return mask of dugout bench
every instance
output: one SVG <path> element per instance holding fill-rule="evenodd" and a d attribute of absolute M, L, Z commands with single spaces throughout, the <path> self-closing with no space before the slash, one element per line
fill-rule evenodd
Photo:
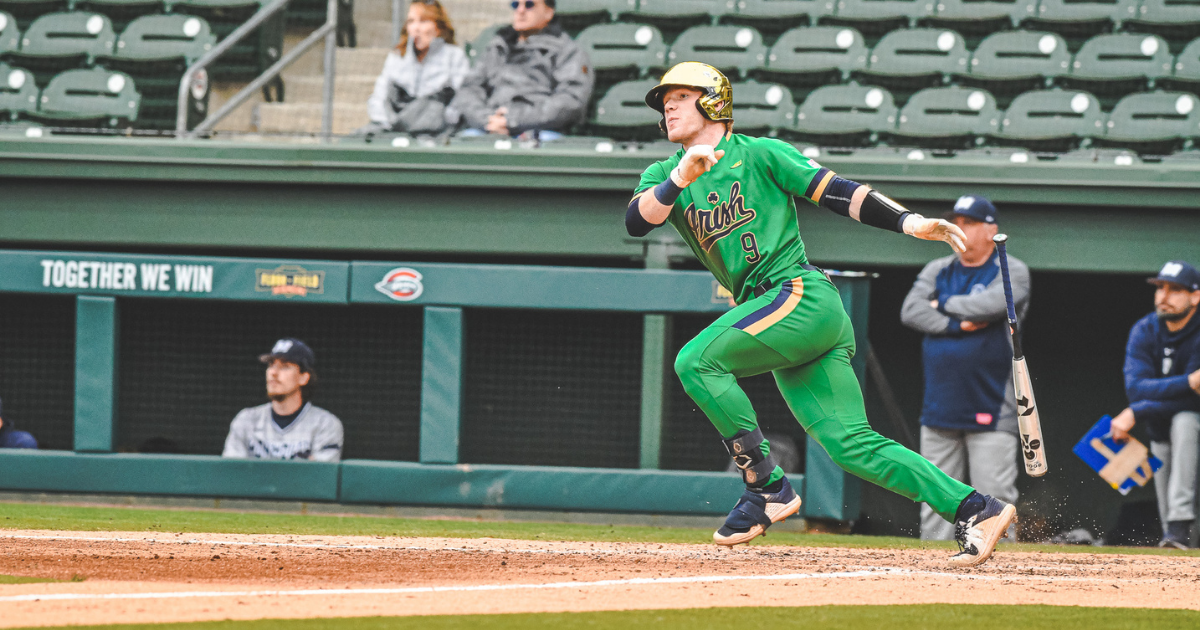
<path fill-rule="evenodd" d="M 690 271 L 398 262 L 226 258 L 0 250 L 0 306 L 33 296 L 57 296 L 73 305 L 73 401 L 69 450 L 0 450 L 0 490 L 286 500 L 361 504 L 713 515 L 724 515 L 743 489 L 735 473 L 661 469 L 667 388 L 673 384 L 670 318 L 701 314 L 712 318 L 729 309 L 728 298 L 707 272 Z M 225 311 L 249 303 L 275 304 L 275 312 L 317 308 L 334 317 L 348 308 L 366 308 L 412 337 L 411 353 L 419 355 L 419 382 L 412 384 L 411 418 L 416 447 L 405 461 L 347 459 L 338 464 L 282 461 L 226 460 L 214 455 L 117 453 L 122 396 L 132 385 L 120 382 L 122 356 L 130 356 L 129 345 L 164 343 L 133 340 L 154 322 L 146 305 L 172 304 L 185 312 L 202 304 Z M 641 319 L 640 374 L 633 377 L 633 391 L 609 391 L 608 396 L 635 399 L 632 436 L 615 438 L 630 455 L 626 467 L 584 467 L 475 463 L 463 456 L 469 426 L 464 421 L 464 386 L 471 368 L 464 348 L 473 343 L 466 315 L 478 312 L 488 314 L 537 312 L 582 317 Z M 815 442 L 805 441 L 805 474 L 789 476 L 804 499 L 803 516 L 852 521 L 859 515 L 859 481 L 838 469 Z M 866 277 L 838 276 L 833 278 L 855 325 L 859 346 L 865 347 L 869 286 Z M 220 332 L 198 328 L 192 347 L 213 347 Z M 373 352 L 409 352 L 383 339 L 367 346 Z M 555 425 L 571 430 L 570 410 L 555 419 Z M 212 419 L 217 432 L 225 432 L 231 416 Z M 390 414 L 406 415 L 399 400 L 386 403 Z M 355 413 L 335 409 L 350 431 Z M 253 356 L 220 356 L 227 363 L 248 363 Z M 261 381 L 253 381 L 258 396 L 242 400 L 245 406 L 261 400 Z M 329 349 L 318 346 L 318 377 L 324 379 L 322 358 Z M 3 392 L 6 410 L 14 409 L 15 392 Z M 235 317 L 224 329 L 255 323 Z M 170 399 L 183 406 L 191 399 L 181 393 Z M 853 364 L 861 380 L 864 362 L 857 356 Z M 351 327 L 349 333 L 361 338 L 372 333 Z M 718 442 L 710 426 L 701 437 Z M 576 357 L 586 374 L 588 356 Z M 137 396 L 125 396 L 130 405 L 141 404 Z M 152 386 L 171 391 L 169 380 Z M 123 307 L 131 318 L 122 324 Z"/>

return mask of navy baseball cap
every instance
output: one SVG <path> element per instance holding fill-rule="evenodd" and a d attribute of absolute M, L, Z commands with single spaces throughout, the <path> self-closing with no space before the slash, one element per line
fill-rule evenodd
<path fill-rule="evenodd" d="M 278 359 L 296 364 L 304 372 L 312 372 L 315 367 L 315 355 L 312 349 L 301 340 L 294 338 L 283 338 L 276 342 L 269 353 L 264 354 L 259 357 L 261 362 L 269 364 L 273 360 Z"/>
<path fill-rule="evenodd" d="M 972 195 L 964 195 L 957 200 L 952 211 L 946 215 L 947 220 L 952 219 L 954 215 L 961 215 L 987 224 L 998 224 L 998 213 L 991 201 L 984 197 Z"/>
<path fill-rule="evenodd" d="M 1156 277 L 1148 278 L 1147 283 L 1156 284 L 1166 282 L 1178 285 L 1190 291 L 1200 291 L 1200 271 L 1185 261 L 1168 261 L 1161 269 Z"/>

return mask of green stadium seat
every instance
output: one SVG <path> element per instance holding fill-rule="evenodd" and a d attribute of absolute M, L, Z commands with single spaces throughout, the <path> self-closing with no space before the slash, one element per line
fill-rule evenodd
<path fill-rule="evenodd" d="M 1160 35 L 1169 42 L 1173 53 L 1179 53 L 1187 43 L 1200 36 L 1200 0 L 1143 0 L 1135 17 L 1126 21 L 1124 25 L 1126 31 L 1151 33 Z"/>
<path fill-rule="evenodd" d="M 17 120 L 23 113 L 36 111 L 38 102 L 39 91 L 35 84 L 33 75 L 28 71 L 20 68 L 16 68 L 0 63 L 0 117 L 4 120 Z"/>
<path fill-rule="evenodd" d="M 595 113 L 588 125 L 588 133 L 620 140 L 652 141 L 660 138 L 662 134 L 658 127 L 661 116 L 658 112 L 648 107 L 645 102 L 645 94 L 658 83 L 655 79 L 620 82 L 610 88 L 597 104 Z"/>
<path fill-rule="evenodd" d="M 9 13 L 0 12 L 0 54 L 5 52 L 18 50 L 20 46 L 20 32 L 15 19 Z"/>
<path fill-rule="evenodd" d="M 495 24 L 485 28 L 470 42 L 466 46 L 466 52 L 472 64 L 476 63 L 479 58 L 486 52 L 487 48 L 496 35 L 498 31 L 508 25 L 505 24 Z"/>
<path fill-rule="evenodd" d="M 878 140 L 879 134 L 890 131 L 896 126 L 897 110 L 890 92 L 878 87 L 854 85 L 832 85 L 815 89 L 798 109 L 794 126 L 780 131 L 785 135 L 810 141 L 826 146 L 863 146 L 873 144 Z"/>
<path fill-rule="evenodd" d="M 323 25 L 327 19 L 328 8 L 326 0 L 291 0 L 285 10 L 287 25 L 301 25 L 314 27 Z M 337 16 L 338 22 L 336 40 L 338 46 L 347 47 L 356 47 L 356 26 L 354 20 L 354 0 L 338 0 L 337 7 Z"/>
<path fill-rule="evenodd" d="M 772 42 L 780 35 L 791 29 L 815 23 L 821 18 L 833 14 L 835 9 L 834 0 L 737 0 L 736 13 L 726 14 L 720 18 L 720 23 L 754 27 Z"/>
<path fill-rule="evenodd" d="M 35 119 L 63 126 L 74 127 L 94 126 L 113 127 L 136 121 L 140 98 L 133 81 L 128 75 L 99 68 L 68 70 L 54 77 L 42 92 L 37 113 L 31 115 Z"/>
<path fill-rule="evenodd" d="M 668 53 L 668 66 L 685 61 L 703 61 L 721 70 L 733 80 L 737 77 L 746 77 L 749 71 L 766 66 L 767 47 L 763 44 L 761 35 L 754 28 L 734 26 L 698 26 L 687 30 L 678 37 Z"/>
<path fill-rule="evenodd" d="M 1063 87 L 1088 91 L 1096 95 L 1105 109 L 1110 108 L 1122 96 L 1154 87 L 1157 78 L 1170 76 L 1174 60 L 1165 41 L 1157 36 L 1126 33 L 1100 35 L 1088 40 L 1075 56 L 1070 74 L 1060 77 L 1058 81 Z"/>
<path fill-rule="evenodd" d="M 618 23 L 614 24 L 599 24 L 588 27 L 576 38 L 576 42 L 587 54 L 597 80 L 610 83 L 638 78 L 650 70 L 666 68 L 667 62 L 667 47 L 660 32 L 654 27 L 647 25 Z"/>
<path fill-rule="evenodd" d="M 70 8 L 70 0 L 0 0 L 0 11 L 6 12 L 17 21 L 18 28 L 22 31 L 27 30 L 34 20 L 46 14 L 57 12 L 67 12 Z"/>
<path fill-rule="evenodd" d="M 733 84 L 735 129 L 740 133 L 751 135 L 769 135 L 779 129 L 787 128 L 792 126 L 796 107 L 789 90 L 784 86 L 771 83 L 760 83 L 755 81 Z"/>
<path fill-rule="evenodd" d="M 1159 79 L 1156 85 L 1171 90 L 1186 91 L 1200 94 L 1200 39 L 1196 39 L 1186 46 L 1176 58 L 1172 76 Z"/>
<path fill-rule="evenodd" d="M 918 28 L 895 31 L 886 35 L 872 51 L 867 69 L 854 71 L 851 75 L 861 83 L 884 86 L 891 90 L 898 103 L 902 104 L 916 91 L 925 88 L 943 85 L 949 75 L 967 73 L 969 55 L 963 38 L 958 33 L 943 29 Z"/>
<path fill-rule="evenodd" d="M 862 35 L 852 28 L 840 26 L 819 27 L 802 27 L 788 31 L 769 49 L 767 67 L 755 71 L 751 74 L 760 80 L 778 82 L 796 88 L 809 88 L 843 82 L 850 72 L 867 68 L 868 52 Z"/>
<path fill-rule="evenodd" d="M 1086 40 L 1096 35 L 1109 32 L 1120 27 L 1125 20 L 1135 17 L 1138 5 L 1141 0 L 1040 0 L 1036 16 L 1024 21 L 1023 28 L 1048 31 L 1058 33 L 1064 37 L 1072 51 L 1077 51 Z"/>
<path fill-rule="evenodd" d="M 1004 115 L 1001 128 L 994 138 L 1005 144 L 1021 146 L 1031 150 L 1060 152 L 1078 148 L 1086 139 L 1103 135 L 1105 118 L 1098 100 L 1092 95 L 1085 92 L 1057 90 L 1038 90 L 1023 94 L 1014 99 Z"/>
<path fill-rule="evenodd" d="M 280 59 L 283 48 L 283 40 L 286 11 L 276 14 L 210 66 L 209 71 L 212 78 L 218 80 L 251 80 Z M 248 20 L 263 5 L 268 4 L 270 0 L 165 0 L 167 12 L 200 17 L 207 21 L 219 42 Z M 282 81 L 278 80 L 273 86 L 279 91 L 278 98 L 282 98 Z M 264 87 L 264 93 L 270 101 L 268 90 Z"/>
<path fill-rule="evenodd" d="M 87 11 L 106 15 L 112 21 L 114 32 L 122 32 L 132 20 L 142 16 L 162 13 L 164 8 L 163 0 L 73 0 L 72 9 L 76 11 Z"/>
<path fill-rule="evenodd" d="M 972 56 L 969 74 L 959 74 L 956 79 L 962 84 L 983 88 L 995 95 L 1001 107 L 1006 107 L 1012 96 L 1027 91 L 1048 87 L 1054 78 L 1070 71 L 1071 56 L 1062 37 L 1053 33 L 1029 31 L 1008 31 L 994 34 L 983 40 Z"/>
<path fill-rule="evenodd" d="M 1182 148 L 1187 141 L 1200 135 L 1200 100 L 1194 94 L 1178 92 L 1156 92 L 1129 95 L 1117 103 L 1110 116 L 1104 137 L 1096 140 L 1098 145 L 1126 147 L 1140 153 L 1165 154 Z"/>
<path fill-rule="evenodd" d="M 695 26 L 715 24 L 721 16 L 736 12 L 735 0 L 639 0 L 637 8 L 622 14 L 621 19 L 627 21 L 651 24 L 659 29 L 669 43 L 673 43 L 676 37 L 689 28 Z"/>
<path fill-rule="evenodd" d="M 573 36 L 593 25 L 611 22 L 620 14 L 637 9 L 637 0 L 559 0 L 556 4 L 555 15 L 563 29 Z"/>
<path fill-rule="evenodd" d="M 868 46 L 872 47 L 886 34 L 897 29 L 901 29 L 916 25 L 918 21 L 933 15 L 936 5 L 935 0 L 838 0 L 835 14 L 821 19 L 819 23 L 823 25 L 841 25 L 854 27 L 865 36 Z"/>
<path fill-rule="evenodd" d="M 936 27 L 953 29 L 968 38 L 968 43 L 973 48 L 984 37 L 994 32 L 1013 28 L 1026 18 L 1035 17 L 1038 0 L 937 0 L 936 14 L 925 19 L 922 24 Z"/>
<path fill-rule="evenodd" d="M 142 96 L 137 127 L 157 129 L 174 129 L 176 124 L 178 85 L 187 67 L 209 51 L 217 42 L 206 21 L 198 17 L 176 14 L 144 16 L 133 21 L 119 37 L 114 55 L 97 57 L 97 63 L 108 69 L 124 72 L 133 78 Z M 189 100 L 188 121 L 190 126 L 197 124 L 207 115 L 208 89 L 206 77 L 197 77 Z"/>
<path fill-rule="evenodd" d="M 7 52 L 2 56 L 13 65 L 24 67 L 33 73 L 39 85 L 46 85 L 51 78 L 63 70 L 89 66 L 95 56 L 111 53 L 117 38 L 107 17 L 96 13 L 74 12 L 49 14 L 36 19 L 22 35 L 21 50 Z"/>
<path fill-rule="evenodd" d="M 956 86 L 926 89 L 914 94 L 900 112 L 896 130 L 890 134 L 897 144 L 949 149 L 966 149 L 981 143 L 983 139 L 998 133 L 1001 114 L 992 95 L 984 90 Z"/>

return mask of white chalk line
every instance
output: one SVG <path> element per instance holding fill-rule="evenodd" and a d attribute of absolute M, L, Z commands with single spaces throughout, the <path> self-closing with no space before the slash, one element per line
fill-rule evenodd
<path fill-rule="evenodd" d="M 191 591 L 135 593 L 59 593 L 0 596 L 0 603 L 15 602 L 102 600 L 125 600 L 305 596 L 382 595 L 534 590 L 573 589 L 620 586 L 664 585 L 756 581 L 780 581 L 904 576 L 931 577 L 990 581 L 1089 582 L 1100 582 L 1104 581 L 1090 578 L 1037 576 L 1028 575 L 1014 576 L 977 575 L 889 568 L 876 568 L 851 571 L 762 575 L 721 575 L 653 578 L 640 578 L 524 584 L 503 584 L 383 588 L 272 590 L 250 591 Z"/>

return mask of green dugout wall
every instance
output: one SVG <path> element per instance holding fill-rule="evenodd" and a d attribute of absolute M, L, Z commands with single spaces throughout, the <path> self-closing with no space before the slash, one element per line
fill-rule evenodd
<path fill-rule="evenodd" d="M 714 317 L 728 309 L 728 300 L 708 273 L 687 271 L 276 259 L 247 259 L 9 250 L 0 252 L 0 298 L 17 301 L 46 297 L 69 297 L 74 303 L 74 398 L 72 451 L 0 451 L 0 489 L 12 490 L 179 495 L 371 503 L 705 514 L 723 514 L 740 492 L 740 479 L 732 473 L 661 469 L 670 351 L 665 332 L 673 316 Z M 174 342 L 162 337 L 145 338 L 155 319 L 173 316 L 164 304 L 192 311 L 215 304 L 222 312 L 249 303 L 296 311 L 327 309 L 322 325 L 343 325 L 342 344 L 361 343 L 351 361 L 381 365 L 384 356 L 414 352 L 357 327 L 361 319 L 338 320 L 358 309 L 373 309 L 421 339 L 417 358 L 418 400 L 405 419 L 403 383 L 387 383 L 358 395 L 380 401 L 373 407 L 334 408 L 347 426 L 347 451 L 357 414 L 385 413 L 384 424 L 414 424 L 415 462 L 393 452 L 386 460 L 348 459 L 339 464 L 226 460 L 213 456 L 115 452 L 128 406 L 146 405 L 146 388 L 166 394 L 159 422 L 170 425 L 205 393 L 213 369 L 172 389 L 171 370 L 184 370 L 234 329 L 255 325 L 249 318 L 223 322 L 220 327 L 187 326 L 178 357 L 153 370 L 132 346 L 153 344 L 152 354 L 175 355 Z M 549 313 L 564 321 L 592 316 L 646 321 L 632 347 L 638 373 L 620 382 L 588 347 L 565 359 L 580 364 L 584 378 L 628 385 L 602 392 L 609 400 L 633 400 L 630 427 L 607 422 L 611 410 L 598 410 L 608 426 L 589 427 L 577 420 L 588 408 L 551 409 L 538 430 L 593 431 L 591 439 L 611 441 L 628 454 L 629 467 L 536 466 L 536 450 L 515 454 L 510 464 L 481 463 L 468 455 L 474 432 L 468 423 L 473 383 L 469 344 L 519 346 L 506 337 L 497 342 L 472 334 L 471 317 L 529 319 L 531 311 Z M 839 470 L 814 443 L 795 482 L 805 493 L 806 515 L 848 520 L 859 515 L 859 483 Z M 861 340 L 865 340 L 868 280 L 860 275 L 834 276 Z M 519 392 L 473 394 L 494 406 L 513 403 Z M 318 387 L 325 383 L 323 352 L 336 343 L 318 347 Z M 486 437 L 504 444 L 504 428 L 479 427 Z M 5 393 L 7 411 L 11 400 L 35 397 L 28 390 Z M 253 362 L 253 356 L 221 356 L 227 365 Z M 231 416 L 208 419 L 221 432 Z M 712 428 L 701 427 L 705 441 L 718 443 Z M 511 431 L 527 429 L 519 417 Z"/>

